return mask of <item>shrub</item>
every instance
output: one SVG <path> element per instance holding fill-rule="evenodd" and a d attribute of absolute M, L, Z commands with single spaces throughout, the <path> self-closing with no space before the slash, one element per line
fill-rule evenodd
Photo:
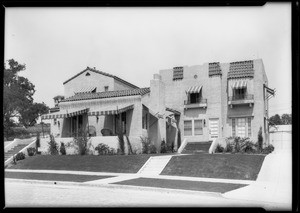
<path fill-rule="evenodd" d="M 246 138 L 246 140 L 242 142 L 241 149 L 242 152 L 247 153 L 255 153 L 257 152 L 256 148 L 256 144 L 254 144 L 251 140 L 250 142 L 249 138 Z"/>
<path fill-rule="evenodd" d="M 157 153 L 157 150 L 155 146 L 156 145 L 150 144 L 149 148 L 149 152 L 150 154 L 154 154 Z"/>
<path fill-rule="evenodd" d="M 76 150 L 77 148 L 77 153 L 80 155 L 84 155 L 89 154 L 89 146 L 91 146 L 91 144 L 89 145 L 88 143 L 90 139 L 90 137 L 88 137 L 88 133 L 82 130 L 77 134 L 79 135 L 75 136 L 74 136 L 73 140 Z"/>
<path fill-rule="evenodd" d="M 233 144 L 231 142 L 227 142 L 225 149 L 225 152 L 232 152 L 233 150 Z"/>
<path fill-rule="evenodd" d="M 167 153 L 172 152 L 173 154 L 174 150 L 174 142 L 170 142 L 172 143 L 167 143 L 166 146 L 166 151 Z"/>
<path fill-rule="evenodd" d="M 63 142 L 61 142 L 60 151 L 61 155 L 66 155 L 66 150 L 65 146 Z"/>
<path fill-rule="evenodd" d="M 166 153 L 167 151 L 166 143 L 163 139 L 161 143 L 161 148 L 160 152 L 162 153 Z"/>
<path fill-rule="evenodd" d="M 269 145 L 263 149 L 262 148 L 262 153 L 265 154 L 269 154 L 274 151 L 274 146 L 270 144 L 271 145 Z"/>
<path fill-rule="evenodd" d="M 118 136 L 119 145 L 121 153 L 120 151 L 120 153 L 123 154 L 125 153 L 125 148 L 124 135 L 121 133 L 119 133 Z"/>
<path fill-rule="evenodd" d="M 148 154 L 150 150 L 149 150 L 151 142 L 150 138 L 148 137 L 140 137 L 142 144 L 142 153 L 147 154 Z"/>
<path fill-rule="evenodd" d="M 98 155 L 114 154 L 112 153 L 114 153 L 114 149 L 110 148 L 108 145 L 101 143 L 99 143 L 95 148 L 95 149 L 98 153 Z"/>
<path fill-rule="evenodd" d="M 50 142 L 48 142 L 49 147 L 48 148 L 49 153 L 52 155 L 57 155 L 58 153 L 58 147 L 57 143 L 56 143 L 53 135 L 50 135 Z"/>
<path fill-rule="evenodd" d="M 25 159 L 25 154 L 23 152 L 19 152 L 19 154 L 18 152 L 15 158 L 16 160 L 17 161 Z"/>
<path fill-rule="evenodd" d="M 31 156 L 32 156 L 36 154 L 36 149 L 32 147 L 28 147 L 30 148 L 27 148 L 28 155 Z"/>
<path fill-rule="evenodd" d="M 36 134 L 36 150 L 39 146 L 40 148 L 40 134 L 38 131 Z"/>
<path fill-rule="evenodd" d="M 225 151 L 225 149 L 219 144 L 217 144 L 215 151 L 216 153 L 220 153 Z"/>
<path fill-rule="evenodd" d="M 258 149 L 261 153 L 262 150 L 263 142 L 262 130 L 262 127 L 260 127 L 258 134 Z"/>

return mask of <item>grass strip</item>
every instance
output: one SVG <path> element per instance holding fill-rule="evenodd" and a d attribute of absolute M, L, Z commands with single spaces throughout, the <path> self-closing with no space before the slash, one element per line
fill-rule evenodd
<path fill-rule="evenodd" d="M 102 172 L 130 173 L 137 173 L 144 164 L 151 156 L 159 156 L 157 155 L 150 155 L 142 154 L 140 155 L 83 155 L 84 156 L 76 155 L 36 155 L 31 157 L 27 157 L 23 160 L 19 161 L 18 160 L 16 165 L 12 165 L 8 168 L 13 169 L 21 169 L 44 170 L 58 170 L 79 171 Z"/>
<path fill-rule="evenodd" d="M 238 154 L 237 154 L 196 154 L 192 155 L 173 156 L 164 169 L 161 173 L 163 175 L 167 175 L 186 176 L 193 177 L 216 178 L 229 179 L 252 180 L 256 180 L 257 176 L 259 172 L 265 157 L 265 155 Z"/>
<path fill-rule="evenodd" d="M 150 178 L 135 178 L 137 179 L 132 179 L 114 183 L 112 184 L 129 185 L 135 186 L 154 187 L 165 188 L 178 189 L 187 190 L 200 191 L 215 192 L 224 193 L 241 187 L 248 186 L 244 184 L 218 183 L 214 182 L 194 181 L 180 180 L 174 180 Z"/>
<path fill-rule="evenodd" d="M 41 173 L 21 172 L 7 172 L 6 170 L 5 174 L 5 178 L 22 179 L 38 180 L 57 181 L 62 181 L 79 182 L 83 182 L 90 181 L 107 178 L 113 177 L 115 176 L 105 176 L 87 175 L 83 175 L 65 174 L 61 174 L 45 173 Z"/>

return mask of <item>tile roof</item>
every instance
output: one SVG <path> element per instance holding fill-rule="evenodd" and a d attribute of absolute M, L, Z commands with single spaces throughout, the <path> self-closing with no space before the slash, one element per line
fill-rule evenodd
<path fill-rule="evenodd" d="M 150 92 L 150 88 L 148 86 L 147 88 L 143 88 L 127 90 L 109 91 L 105 92 L 93 93 L 78 93 L 60 102 L 76 101 L 80 100 L 99 99 L 109 98 L 118 97 L 131 96 L 138 95 L 142 95 L 146 94 Z"/>
<path fill-rule="evenodd" d="M 233 78 L 242 78 L 249 77 L 253 78 L 254 76 L 254 71 L 253 60 L 248 60 L 250 61 L 244 61 L 234 62 L 230 63 L 230 65 L 228 75 L 228 79 Z"/>
<path fill-rule="evenodd" d="M 209 63 L 209 77 L 215 75 L 222 75 L 221 66 L 220 68 L 220 63 L 218 62 L 212 62 L 214 63 Z"/>
<path fill-rule="evenodd" d="M 108 73 L 103 72 L 89 67 L 86 68 L 86 69 L 80 72 L 64 82 L 62 83 L 64 84 L 68 83 L 70 81 L 80 75 L 84 72 L 86 71 L 90 71 L 100 74 L 113 78 L 116 80 L 117 80 L 125 84 L 134 88 L 140 88 L 136 86 L 116 76 L 112 75 Z"/>

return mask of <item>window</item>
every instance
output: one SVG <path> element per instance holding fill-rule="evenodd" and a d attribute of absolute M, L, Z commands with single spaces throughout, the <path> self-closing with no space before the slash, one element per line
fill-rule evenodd
<path fill-rule="evenodd" d="M 191 93 L 190 96 L 190 101 L 191 105 L 193 103 L 199 103 L 200 101 L 200 93 Z"/>
<path fill-rule="evenodd" d="M 238 118 L 237 121 L 237 136 L 242 137 L 246 137 L 246 119 L 244 118 Z"/>
<path fill-rule="evenodd" d="M 246 89 L 247 88 L 244 88 L 240 89 L 234 89 L 234 99 L 237 100 L 241 99 L 245 99 Z"/>
<path fill-rule="evenodd" d="M 54 121 L 54 125 L 58 124 L 57 123 L 57 119 L 55 117 Z"/>
<path fill-rule="evenodd" d="M 203 133 L 203 121 L 201 120 L 194 120 L 194 135 L 202 135 Z"/>
<path fill-rule="evenodd" d="M 248 121 L 248 137 L 251 137 L 251 119 L 249 116 Z"/>
<path fill-rule="evenodd" d="M 105 86 L 104 89 L 104 91 L 108 91 L 109 86 Z"/>
<path fill-rule="evenodd" d="M 184 135 L 187 136 L 192 136 L 192 120 L 188 120 L 184 121 Z"/>
<path fill-rule="evenodd" d="M 235 137 L 235 136 L 242 137 L 250 137 L 252 136 L 251 131 L 251 117 L 246 117 L 248 118 L 232 118 L 232 136 Z"/>
<path fill-rule="evenodd" d="M 235 137 L 236 135 L 235 121 L 234 117 L 232 120 L 232 136 Z"/>
<path fill-rule="evenodd" d="M 174 67 L 173 70 L 173 81 L 176 80 L 182 80 L 183 78 L 183 67 Z"/>
<path fill-rule="evenodd" d="M 90 76 L 90 73 L 88 71 L 85 76 Z"/>

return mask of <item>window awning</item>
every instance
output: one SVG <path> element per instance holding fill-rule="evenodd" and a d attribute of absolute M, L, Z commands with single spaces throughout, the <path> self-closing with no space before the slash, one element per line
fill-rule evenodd
<path fill-rule="evenodd" d="M 234 82 L 234 84 L 232 86 L 233 89 L 240 89 L 248 87 L 247 86 L 247 81 L 243 80 L 238 81 Z"/>
<path fill-rule="evenodd" d="M 200 93 L 200 92 L 202 88 L 202 86 L 194 86 L 190 87 L 187 91 L 186 89 L 186 93 Z"/>
<path fill-rule="evenodd" d="M 81 88 L 73 93 L 76 93 L 74 94 L 79 93 L 89 93 L 96 89 L 96 87 L 94 86 L 91 86 L 87 87 Z"/>
<path fill-rule="evenodd" d="M 129 110 L 134 108 L 134 105 L 133 104 L 119 109 L 111 109 L 105 110 L 93 111 L 88 113 L 89 116 L 94 116 L 109 115 L 118 114 Z"/>
<path fill-rule="evenodd" d="M 41 116 L 41 119 L 51 119 L 62 118 L 66 118 L 75 116 L 83 114 L 88 112 L 89 110 L 89 108 L 85 108 L 87 109 L 75 110 L 63 110 L 58 112 L 46 114 Z"/>

